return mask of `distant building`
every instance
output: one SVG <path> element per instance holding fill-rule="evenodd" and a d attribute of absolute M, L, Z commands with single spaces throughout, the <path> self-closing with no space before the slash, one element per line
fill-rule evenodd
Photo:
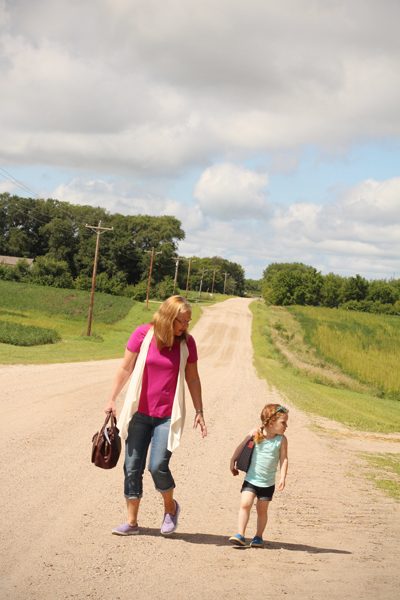
<path fill-rule="evenodd" d="M 6 266 L 14 266 L 21 260 L 26 260 L 30 267 L 32 267 L 34 260 L 35 259 L 29 258 L 14 257 L 6 256 L 1 256 L 0 254 L 0 264 L 4 264 Z"/>

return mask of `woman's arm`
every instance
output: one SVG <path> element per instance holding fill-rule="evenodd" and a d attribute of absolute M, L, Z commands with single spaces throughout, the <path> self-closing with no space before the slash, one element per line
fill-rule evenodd
<path fill-rule="evenodd" d="M 286 436 L 283 436 L 280 452 L 280 481 L 277 490 L 282 491 L 285 486 L 285 481 L 287 473 L 288 467 L 288 442 Z"/>
<path fill-rule="evenodd" d="M 236 469 L 235 464 L 242 451 L 247 443 L 252 437 L 252 432 L 246 436 L 246 437 L 239 445 L 235 450 L 230 462 L 230 469 L 233 475 L 236 476 L 239 474 L 239 471 Z"/>
<path fill-rule="evenodd" d="M 194 407 L 196 411 L 193 428 L 195 429 L 199 424 L 203 439 L 207 434 L 207 430 L 204 419 L 200 378 L 198 373 L 197 362 L 192 363 L 187 363 L 185 370 L 185 377 L 192 399 Z"/>
<path fill-rule="evenodd" d="M 138 354 L 126 349 L 125 352 L 124 358 L 121 365 L 118 370 L 111 392 L 108 402 L 104 410 L 106 413 L 113 412 L 115 418 L 116 416 L 116 399 L 119 394 L 127 382 L 129 378 L 133 371 L 136 361 Z"/>

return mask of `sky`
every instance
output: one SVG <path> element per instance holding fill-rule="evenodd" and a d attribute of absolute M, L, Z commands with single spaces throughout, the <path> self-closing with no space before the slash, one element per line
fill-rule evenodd
<path fill-rule="evenodd" d="M 247 278 L 259 279 L 270 262 L 303 262 L 323 272 L 374 279 L 400 277 L 400 3 L 395 0 L 203 0 L 16 0 L 0 0 L 0 167 L 13 177 L 0 177 L 0 191 L 32 196 L 7 179 L 15 178 L 41 197 L 89 205 L 124 214 L 172 215 L 181 220 L 186 236 L 179 246 L 180 256 L 220 256 L 243 265 Z"/>

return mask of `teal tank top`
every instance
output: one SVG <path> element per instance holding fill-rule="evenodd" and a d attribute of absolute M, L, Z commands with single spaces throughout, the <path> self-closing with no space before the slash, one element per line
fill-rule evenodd
<path fill-rule="evenodd" d="M 278 435 L 271 439 L 263 439 L 259 444 L 255 443 L 250 465 L 249 469 L 244 480 L 258 487 L 268 487 L 275 484 L 275 478 L 280 456 L 280 450 L 283 437 L 282 435 Z"/>

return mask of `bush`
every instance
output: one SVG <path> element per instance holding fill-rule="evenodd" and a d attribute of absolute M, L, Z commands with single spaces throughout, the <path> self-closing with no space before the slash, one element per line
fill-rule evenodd
<path fill-rule="evenodd" d="M 74 281 L 74 288 L 78 290 L 91 291 L 92 285 L 92 278 L 88 276 L 84 275 L 79 275 Z"/>
<path fill-rule="evenodd" d="M 174 291 L 174 279 L 170 276 L 167 275 L 156 287 L 156 295 L 160 300 L 164 300 L 173 295 Z M 176 294 L 180 294 L 179 290 L 176 290 Z"/>
<path fill-rule="evenodd" d="M 32 269 L 30 278 L 29 279 L 30 283 L 41 285 L 50 286 L 58 288 L 74 288 L 74 284 L 72 276 L 69 269 L 68 263 L 64 261 L 59 261 L 49 256 L 43 256 L 37 258 Z"/>
<path fill-rule="evenodd" d="M 61 340 L 61 336 L 56 330 L 34 326 L 27 326 L 12 322 L 0 321 L 0 342 L 20 346 L 34 346 L 55 343 Z"/>
<path fill-rule="evenodd" d="M 115 295 L 122 295 L 123 291 L 126 286 L 126 277 L 123 272 L 119 272 L 113 277 L 111 278 L 104 272 L 96 276 L 96 284 L 95 289 L 96 291 L 110 294 Z"/>
<path fill-rule="evenodd" d="M 26 282 L 29 280 L 31 273 L 31 269 L 28 263 L 25 259 L 20 259 L 15 266 L 7 266 L 3 264 L 0 264 L 0 279 L 7 281 Z"/>
<path fill-rule="evenodd" d="M 97 275 L 96 278 L 95 291 L 115 295 L 126 295 L 124 291 L 126 287 L 126 278 L 124 273 L 120 272 L 114 277 L 111 278 L 104 272 Z M 79 275 L 74 281 L 74 288 L 87 291 L 91 291 L 92 287 L 92 277 L 85 275 Z"/>
<path fill-rule="evenodd" d="M 124 296 L 132 299 L 138 302 L 145 302 L 147 295 L 147 289 L 148 283 L 143 281 L 135 285 L 130 285 L 125 288 L 123 292 Z"/>

